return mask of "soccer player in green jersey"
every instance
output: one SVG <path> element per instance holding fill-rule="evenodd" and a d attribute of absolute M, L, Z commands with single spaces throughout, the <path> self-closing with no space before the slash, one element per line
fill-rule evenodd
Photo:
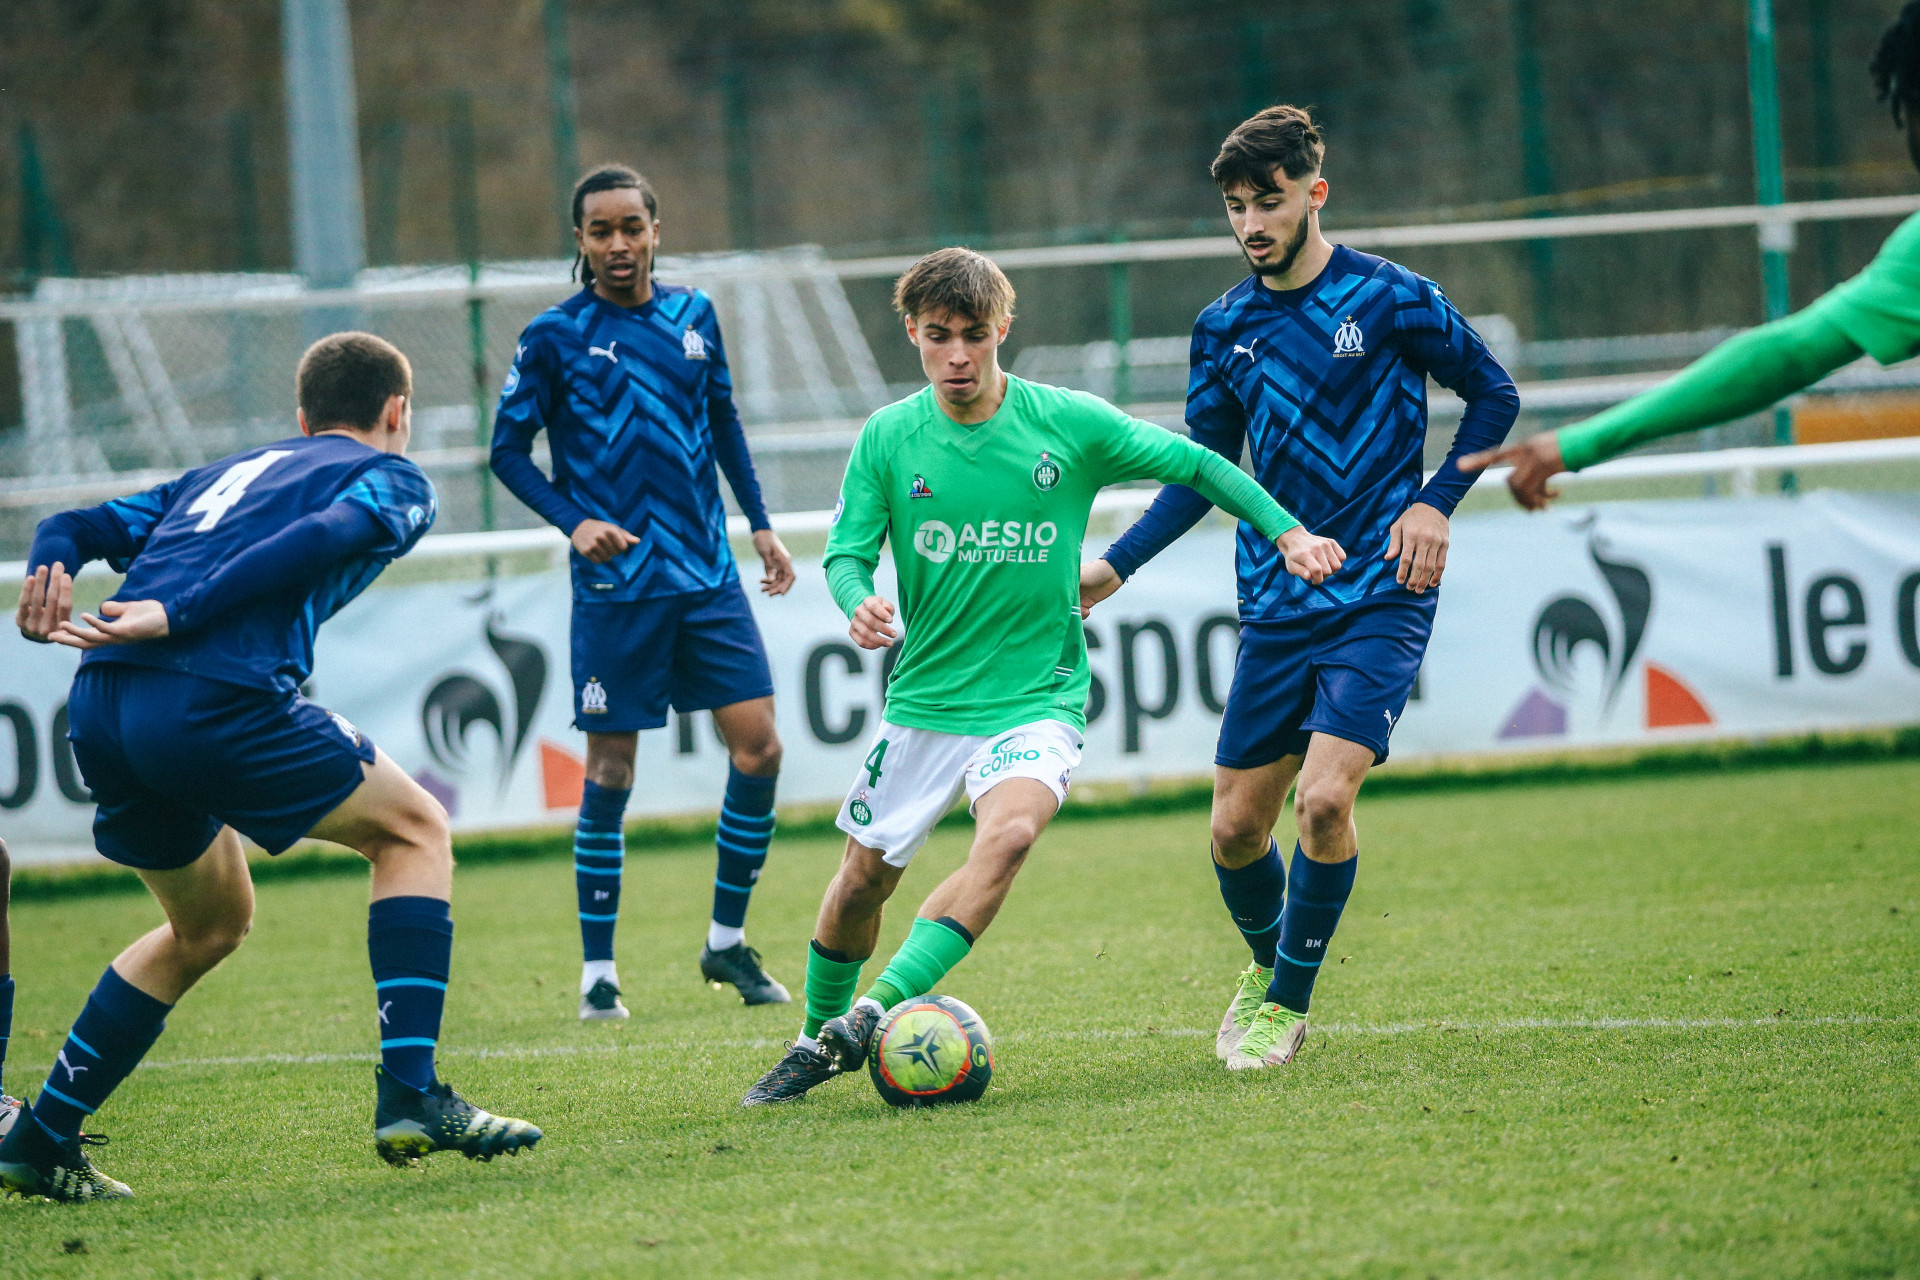
<path fill-rule="evenodd" d="M 956 247 L 925 256 L 897 281 L 894 298 L 931 386 L 878 412 L 864 426 L 849 462 L 826 550 L 826 577 L 857 644 L 871 650 L 901 645 L 883 717 L 836 824 L 849 836 L 841 868 L 825 894 L 808 957 L 804 1033 L 747 1094 L 743 1106 L 787 1101 L 864 1062 L 872 1032 L 887 1008 L 932 989 L 966 954 L 995 917 L 1026 854 L 1064 799 L 1080 757 L 1090 675 L 1078 601 L 1081 544 L 1094 496 L 1102 486 L 1146 477 L 1191 486 L 1277 543 L 1290 573 L 1316 583 L 1338 570 L 1346 557 L 1336 542 L 1312 535 L 1232 463 L 1186 438 L 1128 416 L 1089 394 L 1026 382 L 1000 371 L 996 353 L 1012 322 L 1014 290 L 997 266 L 979 253 Z M 905 942 L 857 1004 L 853 999 L 861 968 L 875 949 L 884 905 L 935 824 L 964 792 L 977 829 L 967 862 L 925 900 Z M 889 538 L 899 581 L 900 605 L 875 594 L 873 573 Z"/>
<path fill-rule="evenodd" d="M 1495 465 L 1512 465 L 1508 483 L 1516 500 L 1529 510 L 1543 510 L 1559 493 L 1550 483 L 1561 472 L 1578 471 L 1649 441 L 1722 423 L 1756 412 L 1868 353 L 1885 366 L 1920 353 L 1920 213 L 1900 224 L 1867 267 L 1799 312 L 1733 337 L 1660 386 L 1579 423 L 1463 459 L 1460 469 L 1471 472 Z M 1869 67 L 1879 99 L 1889 102 L 1895 124 L 1905 130 L 1910 160 L 1920 169 L 1920 0 L 1910 0 L 1883 38 Z"/>

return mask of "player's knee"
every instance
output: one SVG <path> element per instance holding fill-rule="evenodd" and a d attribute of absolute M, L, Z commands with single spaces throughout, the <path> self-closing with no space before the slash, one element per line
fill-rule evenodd
<path fill-rule="evenodd" d="M 981 833 L 979 848 L 995 861 L 1017 868 L 1038 839 L 1044 824 L 1029 814 L 1009 814 L 996 819 L 989 829 Z"/>
<path fill-rule="evenodd" d="M 189 966 L 203 972 L 212 968 L 239 949 L 251 927 L 252 912 L 250 903 L 245 907 L 220 918 L 192 924 L 184 928 L 177 924 L 173 927 L 175 938 Z"/>
<path fill-rule="evenodd" d="M 1261 856 L 1265 851 L 1271 837 L 1271 828 L 1263 825 L 1251 814 L 1226 811 L 1214 813 L 1211 823 L 1211 836 L 1216 853 L 1224 865 L 1231 868 L 1241 866 Z"/>
<path fill-rule="evenodd" d="M 888 895 L 887 879 L 883 871 L 865 860 L 850 857 L 844 861 L 836 878 L 835 895 L 843 904 L 855 907 L 870 907 L 884 902 Z"/>
<path fill-rule="evenodd" d="M 758 777 L 768 777 L 779 773 L 783 757 L 783 746 L 777 734 L 769 728 L 765 735 L 741 744 L 730 752 L 731 764 L 742 773 Z"/>
<path fill-rule="evenodd" d="M 1301 830 L 1319 835 L 1332 836 L 1344 831 L 1351 820 L 1353 797 L 1339 784 L 1317 783 L 1303 784 L 1297 789 L 1295 806 L 1297 822 Z"/>
<path fill-rule="evenodd" d="M 632 787 L 634 776 L 634 765 L 632 761 L 618 756 L 606 756 L 594 757 L 590 754 L 586 769 L 586 778 L 597 786 L 609 790 L 627 790 Z"/>

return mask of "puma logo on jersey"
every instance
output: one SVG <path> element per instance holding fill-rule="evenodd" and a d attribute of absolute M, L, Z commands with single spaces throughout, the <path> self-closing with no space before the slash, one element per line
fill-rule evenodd
<path fill-rule="evenodd" d="M 1258 338 L 1250 339 L 1249 345 L 1243 346 L 1236 344 L 1232 347 L 1232 353 L 1245 354 L 1251 362 L 1255 357 L 1253 346 L 1257 344 Z"/>
<path fill-rule="evenodd" d="M 603 356 L 613 363 L 618 363 L 614 350 L 617 345 L 617 341 L 610 341 L 607 347 L 603 348 L 589 345 L 589 356 Z"/>

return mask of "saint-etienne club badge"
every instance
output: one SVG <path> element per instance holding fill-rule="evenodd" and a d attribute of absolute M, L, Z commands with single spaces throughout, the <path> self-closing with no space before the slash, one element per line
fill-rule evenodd
<path fill-rule="evenodd" d="M 1061 468 L 1057 462 L 1053 461 L 1047 451 L 1042 451 L 1032 473 L 1033 482 L 1040 491 L 1050 491 L 1055 488 L 1061 477 Z"/>

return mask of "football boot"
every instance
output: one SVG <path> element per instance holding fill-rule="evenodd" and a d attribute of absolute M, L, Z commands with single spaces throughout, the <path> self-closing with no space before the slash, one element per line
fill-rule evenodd
<path fill-rule="evenodd" d="M 77 1203 L 134 1197 L 131 1188 L 95 1169 L 84 1148 L 106 1144 L 105 1136 L 81 1134 L 70 1142 L 59 1142 L 22 1108 L 5 1140 L 0 1142 L 0 1191 L 26 1197 L 43 1197 L 54 1202 Z"/>
<path fill-rule="evenodd" d="M 588 990 L 581 995 L 578 1018 L 583 1021 L 612 1020 L 627 1020 L 631 1014 L 621 1000 L 621 989 L 613 982 L 603 977 L 596 980 Z"/>
<path fill-rule="evenodd" d="M 1256 962 L 1251 963 L 1238 977 L 1236 990 L 1216 1034 L 1216 1056 L 1224 1061 L 1239 1044 L 1262 1004 L 1273 975 L 1272 968 L 1264 968 Z"/>
<path fill-rule="evenodd" d="M 1294 1012 L 1269 1001 L 1260 1006 L 1237 1046 L 1226 1058 L 1227 1069 L 1238 1071 L 1288 1065 L 1294 1058 L 1307 1034 L 1307 1015 Z"/>
<path fill-rule="evenodd" d="M 704 945 L 700 958 L 700 970 L 706 980 L 717 985 L 728 984 L 734 986 L 746 1005 L 787 1004 L 791 998 L 787 989 L 767 974 L 762 965 L 760 953 L 741 942 L 718 952 Z"/>
<path fill-rule="evenodd" d="M 866 1061 L 869 1045 L 882 1015 L 872 1003 L 857 1003 L 849 1012 L 824 1023 L 818 1037 L 822 1048 L 837 1071 L 850 1072 L 859 1069 Z"/>
<path fill-rule="evenodd" d="M 799 1100 L 813 1088 L 838 1074 L 828 1056 L 820 1050 L 789 1043 L 787 1052 L 744 1096 L 741 1105 L 747 1107 Z"/>
<path fill-rule="evenodd" d="M 500 1154 L 517 1154 L 522 1148 L 530 1148 L 544 1136 L 539 1128 L 523 1120 L 493 1115 L 466 1102 L 445 1083 L 437 1081 L 423 1092 L 390 1075 L 383 1067 L 376 1067 L 377 1097 L 375 1120 L 376 1150 L 384 1161 L 399 1168 L 414 1165 L 423 1157 L 437 1151 L 456 1150 L 470 1159 L 489 1160 Z"/>

